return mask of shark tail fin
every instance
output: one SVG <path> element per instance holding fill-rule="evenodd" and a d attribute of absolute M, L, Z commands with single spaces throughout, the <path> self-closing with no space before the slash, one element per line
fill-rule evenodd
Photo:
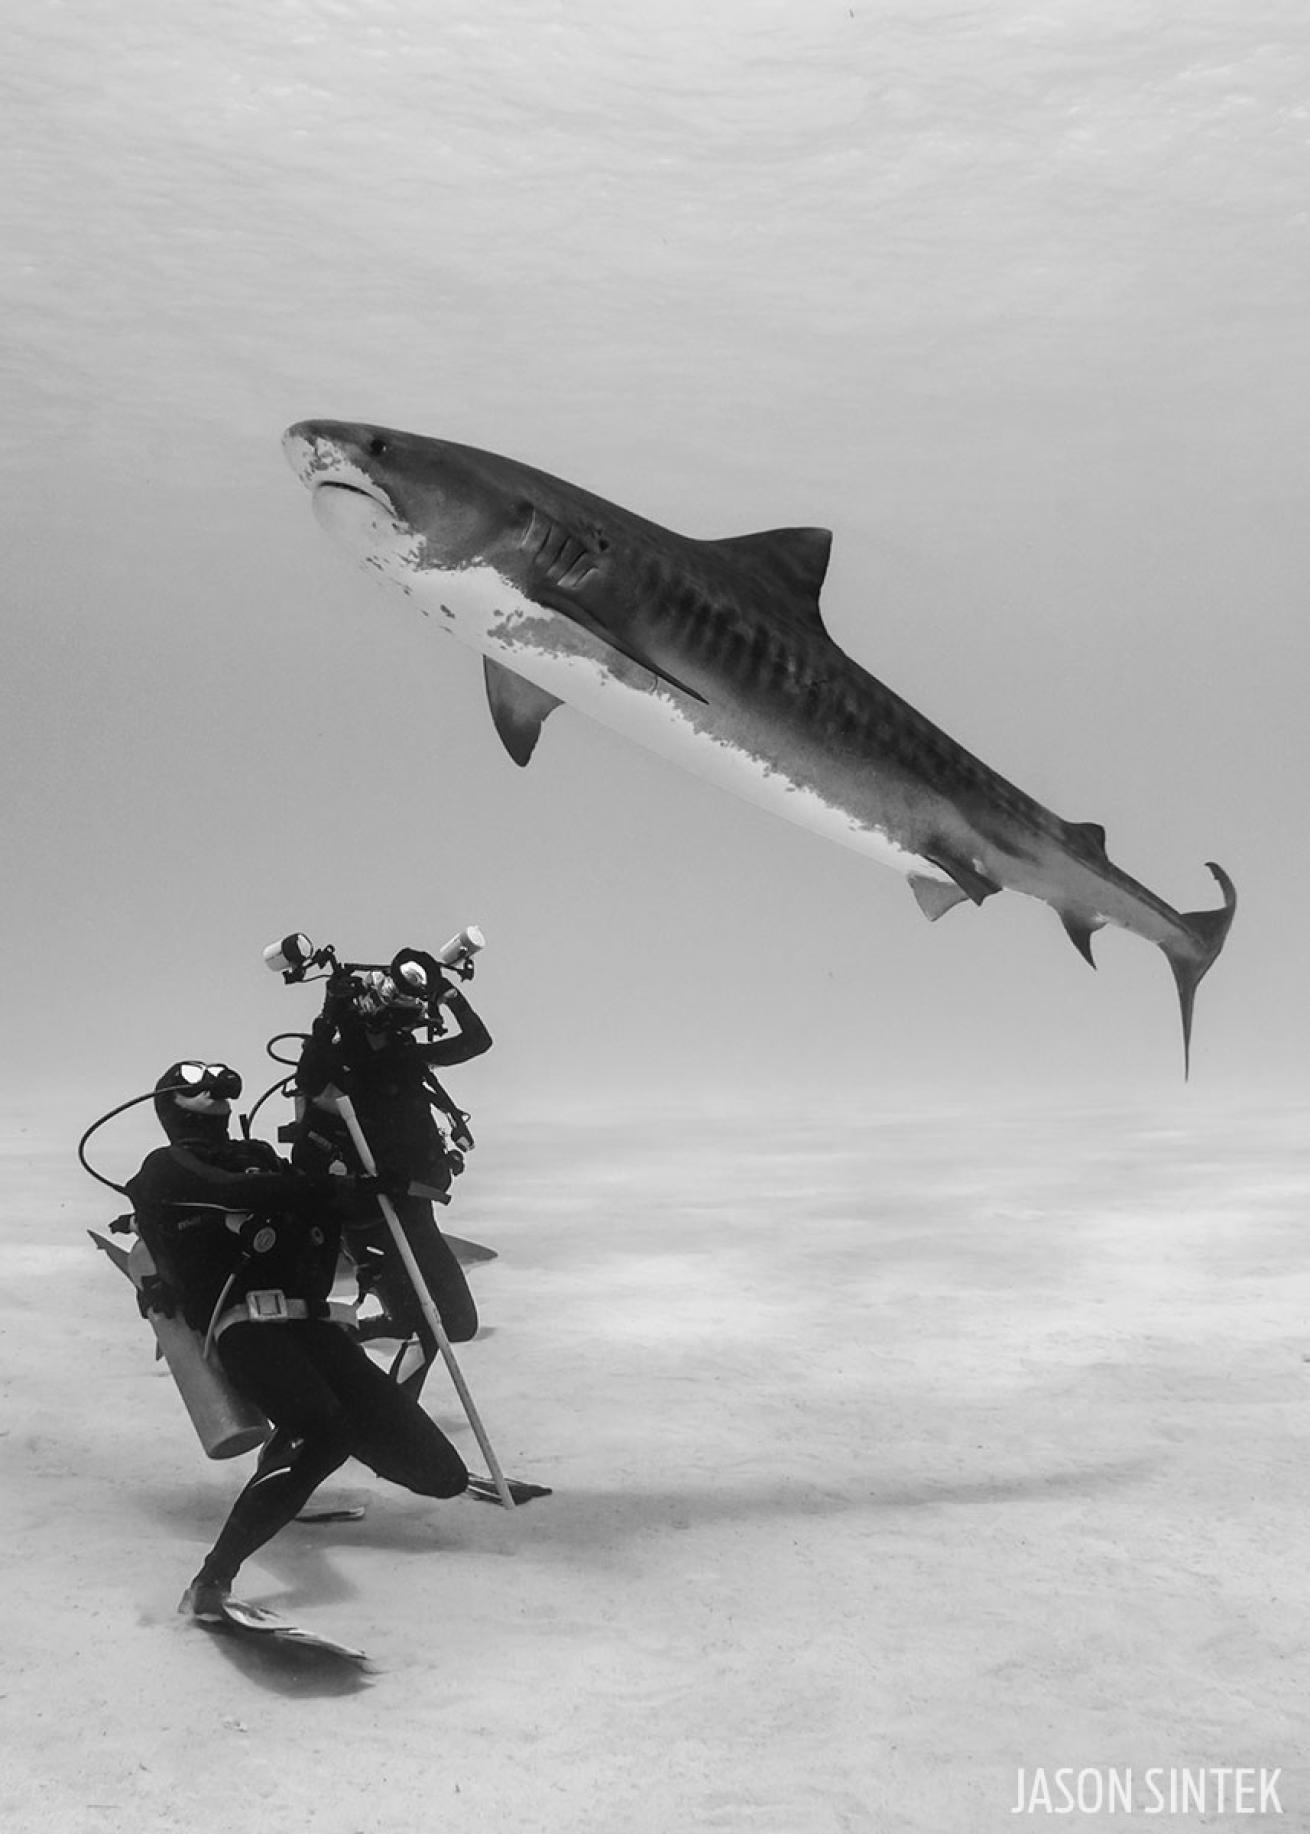
<path fill-rule="evenodd" d="M 1180 920 L 1191 940 L 1189 944 L 1162 945 L 1171 967 L 1178 991 L 1183 1032 L 1185 1079 L 1190 1071 L 1190 1036 L 1196 988 L 1224 946 L 1236 907 L 1236 890 L 1226 872 L 1214 862 L 1207 862 L 1208 869 L 1218 882 L 1225 902 L 1217 909 L 1181 914 Z"/>

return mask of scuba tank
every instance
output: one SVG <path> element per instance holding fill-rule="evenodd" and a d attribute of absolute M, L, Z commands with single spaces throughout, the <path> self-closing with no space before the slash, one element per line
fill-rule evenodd
<path fill-rule="evenodd" d="M 215 1460 L 236 1457 L 261 1446 L 273 1430 L 262 1412 L 236 1390 L 217 1363 L 206 1356 L 202 1336 L 179 1316 L 170 1317 L 149 1309 L 145 1313 L 207 1457 Z M 124 1270 L 139 1291 L 147 1278 L 155 1273 L 155 1263 L 146 1244 L 138 1238 L 126 1257 Z"/>
<path fill-rule="evenodd" d="M 235 1458 L 264 1444 L 273 1430 L 263 1413 L 235 1389 L 218 1363 L 207 1356 L 204 1338 L 182 1318 L 152 1309 L 142 1291 L 158 1272 L 148 1244 L 138 1236 L 129 1252 L 91 1229 L 90 1238 L 135 1285 L 140 1311 L 153 1328 L 159 1352 L 164 1358 L 207 1456 L 213 1459 Z M 99 1182 L 124 1196 L 128 1189 L 95 1169 L 86 1156 L 87 1141 L 108 1121 L 147 1100 L 158 1102 L 164 1079 L 157 1086 L 118 1105 L 89 1125 L 78 1142 L 77 1156 L 84 1169 Z M 241 1078 L 224 1066 L 179 1064 L 179 1080 L 168 1085 L 165 1093 L 226 1078 L 232 1087 L 219 1086 L 223 1094 L 240 1094 Z M 132 1231 L 135 1219 L 129 1213 L 108 1225 L 114 1234 Z"/>

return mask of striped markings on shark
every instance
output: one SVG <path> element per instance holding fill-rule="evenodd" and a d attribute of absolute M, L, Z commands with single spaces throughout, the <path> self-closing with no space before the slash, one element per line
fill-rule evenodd
<path fill-rule="evenodd" d="M 496 454 L 390 429 L 331 421 L 307 421 L 287 430 L 284 451 L 312 495 L 316 519 L 362 565 L 483 656 L 488 701 L 497 732 L 513 761 L 526 767 L 550 713 L 563 703 L 759 806 L 901 871 L 929 919 L 1006 889 L 1041 899 L 1055 910 L 1076 949 L 1094 967 L 1091 938 L 1105 924 L 1123 928 L 1162 948 L 1177 984 L 1187 1066 L 1196 988 L 1224 945 L 1237 900 L 1224 869 L 1208 862 L 1224 902 L 1215 909 L 1182 914 L 1110 862 L 1100 824 L 1064 821 L 982 763 L 839 649 L 824 625 L 819 603 L 832 537 L 825 529 L 781 529 L 709 541 L 682 536 L 560 479 Z"/>

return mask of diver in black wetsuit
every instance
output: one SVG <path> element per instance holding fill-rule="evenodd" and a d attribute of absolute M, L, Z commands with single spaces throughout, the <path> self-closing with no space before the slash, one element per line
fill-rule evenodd
<path fill-rule="evenodd" d="M 124 1188 L 133 1205 L 138 1231 L 155 1260 L 158 1282 L 149 1303 L 174 1307 L 207 1339 L 232 1384 L 265 1413 L 276 1431 L 182 1602 L 197 1618 L 216 1619 L 241 1563 L 296 1515 L 315 1488 L 352 1455 L 379 1475 L 422 1495 L 453 1498 L 466 1488 L 469 1475 L 459 1454 L 414 1398 L 373 1363 L 349 1326 L 335 1320 L 329 1301 L 339 1253 L 343 1210 L 353 1213 L 380 1188 L 377 1180 L 319 1177 L 294 1169 L 264 1142 L 229 1138 L 230 1101 L 241 1092 L 240 1077 L 224 1066 L 179 1062 L 156 1084 L 155 1109 L 170 1144 L 151 1153 Z"/>
<path fill-rule="evenodd" d="M 292 1148 L 292 1164 L 312 1172 L 358 1166 L 358 1156 L 331 1098 L 334 1088 L 349 1096 L 380 1173 L 399 1191 L 393 1201 L 448 1338 L 455 1344 L 471 1340 L 478 1328 L 478 1314 L 465 1274 L 436 1222 L 433 1203 L 448 1203 L 450 1186 L 472 1144 L 466 1119 L 434 1077 L 435 1070 L 468 1061 L 491 1048 L 491 1034 L 464 994 L 429 953 L 407 949 L 405 973 L 372 971 L 362 981 L 343 978 L 339 991 L 331 993 L 302 1053 L 295 1081 L 302 1108 Z M 407 1273 L 375 1204 L 365 1201 L 345 1218 L 344 1247 L 359 1271 L 361 1296 L 374 1291 L 384 1307 L 384 1331 L 417 1342 L 399 1353 L 392 1371 L 416 1396 L 438 1352 Z M 423 1025 L 443 1033 L 420 1043 L 413 1032 Z M 459 1029 L 452 1035 L 444 1031 L 452 1017 Z"/>

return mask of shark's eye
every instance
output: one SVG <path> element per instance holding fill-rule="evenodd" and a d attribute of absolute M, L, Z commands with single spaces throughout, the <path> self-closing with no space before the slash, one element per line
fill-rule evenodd
<path fill-rule="evenodd" d="M 373 457 L 380 457 L 385 456 L 388 450 L 388 443 L 381 435 L 372 435 L 366 443 L 366 452 Z"/>

